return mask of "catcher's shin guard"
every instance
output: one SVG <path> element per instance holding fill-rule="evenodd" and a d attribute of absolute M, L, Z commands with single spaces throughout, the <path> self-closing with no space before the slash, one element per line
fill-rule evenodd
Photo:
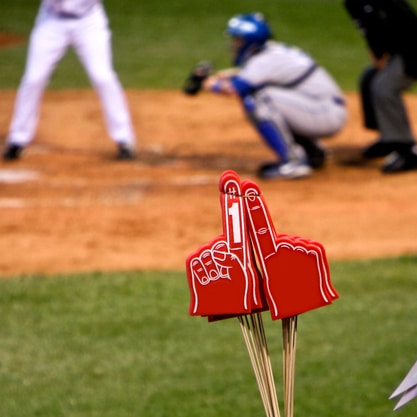
<path fill-rule="evenodd" d="M 266 120 L 261 120 L 256 117 L 255 110 L 255 103 L 254 99 L 250 96 L 246 96 L 243 100 L 243 106 L 248 117 L 251 122 L 256 129 L 262 137 L 268 146 L 279 156 L 281 160 L 286 161 L 289 159 L 289 151 L 288 146 L 280 132 L 278 128 L 272 121 Z"/>

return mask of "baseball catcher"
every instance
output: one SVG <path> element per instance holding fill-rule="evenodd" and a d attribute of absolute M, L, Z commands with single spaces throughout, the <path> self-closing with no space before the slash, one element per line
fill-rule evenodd
<path fill-rule="evenodd" d="M 323 137 L 334 135 L 344 126 L 347 114 L 342 91 L 328 72 L 316 63 L 313 58 L 298 48 L 289 46 L 272 39 L 271 28 L 261 13 L 238 14 L 228 21 L 226 31 L 230 38 L 233 65 L 232 69 L 212 73 L 197 82 L 198 87 L 190 90 L 194 92 L 203 89 L 217 94 L 234 95 L 239 97 L 250 122 L 274 154 L 274 160 L 259 166 L 258 175 L 264 179 L 278 178 L 289 179 L 309 176 L 314 169 L 324 165 L 326 154 L 319 141 Z"/>

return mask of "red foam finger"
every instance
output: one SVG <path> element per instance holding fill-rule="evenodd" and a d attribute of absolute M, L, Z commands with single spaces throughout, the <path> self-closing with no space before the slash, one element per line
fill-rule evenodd
<path fill-rule="evenodd" d="M 267 258 L 275 253 L 275 244 L 276 232 L 270 214 L 258 185 L 251 181 L 244 181 L 242 184 L 242 192 L 244 193 L 244 197 L 249 234 L 252 238 L 252 242 L 255 246 L 256 253 L 263 258 Z"/>
<path fill-rule="evenodd" d="M 226 170 L 221 174 L 218 185 L 220 193 L 228 193 L 228 189 L 227 184 L 231 181 L 235 181 L 239 183 L 239 189 L 240 187 L 240 179 L 238 175 L 235 171 L 231 170 Z"/>
<path fill-rule="evenodd" d="M 337 299 L 339 296 L 331 281 L 330 273 L 330 269 L 327 258 L 326 252 L 324 246 L 319 242 L 306 238 L 296 237 L 296 242 L 302 242 L 302 244 L 308 246 L 317 251 L 320 257 L 320 267 L 322 268 L 323 284 L 325 286 L 325 290 L 328 294 L 328 297 L 333 300 Z"/>
<path fill-rule="evenodd" d="M 320 242 L 315 242 L 315 243 L 318 247 L 321 254 L 323 261 L 324 266 L 325 264 L 325 273 L 326 285 L 332 299 L 334 300 L 340 297 L 337 291 L 333 285 L 331 279 L 330 268 L 325 248 L 324 247 Z"/>
<path fill-rule="evenodd" d="M 277 244 L 276 255 L 268 261 L 266 266 L 268 275 L 267 286 L 268 284 L 268 292 L 271 296 L 276 307 L 271 313 L 273 319 L 278 319 L 298 315 L 317 308 L 330 304 L 331 300 L 323 285 L 323 270 L 320 266 L 320 256 L 316 250 L 300 245 L 295 245 L 290 241 L 282 241 Z"/>
<path fill-rule="evenodd" d="M 186 265 L 191 298 L 189 311 L 191 315 L 198 315 L 207 316 L 212 318 L 246 314 L 252 311 L 267 308 L 267 304 L 262 293 L 262 288 L 259 283 L 259 272 L 254 261 L 246 225 L 245 207 L 241 195 L 240 179 L 234 171 L 225 171 L 219 180 L 220 199 L 223 229 L 223 234 L 209 244 L 202 247 L 187 258 Z"/>
<path fill-rule="evenodd" d="M 207 245 L 203 246 L 198 250 L 187 257 L 186 264 L 187 275 L 190 292 L 190 301 L 189 314 L 202 316 L 230 314 L 245 314 L 250 312 L 251 306 L 249 299 L 250 283 L 246 271 L 242 269 L 239 260 L 228 251 L 228 246 L 224 240 L 224 236 L 220 236 Z M 224 252 L 220 251 L 224 248 Z"/>
<path fill-rule="evenodd" d="M 242 182 L 242 190 L 245 195 L 246 213 L 249 232 L 262 272 L 266 298 L 270 308 L 272 319 L 279 319 L 301 314 L 310 310 L 330 304 L 337 297 L 337 293 L 331 284 L 328 264 L 323 246 L 317 242 L 299 237 L 276 233 L 266 202 L 258 186 L 250 181 Z"/>
<path fill-rule="evenodd" d="M 222 211 L 222 215 L 223 233 L 231 249 L 236 251 L 237 256 L 243 257 L 247 242 L 246 237 L 246 225 L 244 215 L 244 210 L 241 198 L 241 191 L 240 180 L 236 173 L 232 171 L 226 171 L 221 177 L 219 182 L 220 196 L 220 200 Z"/>

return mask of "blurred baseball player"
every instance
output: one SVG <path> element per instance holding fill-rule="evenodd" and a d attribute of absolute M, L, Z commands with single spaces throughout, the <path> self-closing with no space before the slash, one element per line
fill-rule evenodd
<path fill-rule="evenodd" d="M 135 137 L 126 98 L 112 64 L 111 35 L 106 14 L 101 0 L 42 0 L 30 39 L 25 71 L 18 90 L 12 119 L 3 156 L 4 160 L 14 160 L 20 157 L 23 149 L 34 137 L 37 125 L 41 97 L 58 62 L 70 46 L 74 48 L 100 98 L 109 135 L 118 146 L 117 159 L 132 159 L 135 155 Z"/>
<path fill-rule="evenodd" d="M 334 135 L 344 126 L 347 116 L 347 112 L 342 92 L 332 77 L 308 55 L 299 49 L 273 40 L 271 30 L 261 13 L 238 14 L 231 18 L 227 25 L 227 32 L 231 39 L 234 69 L 222 71 L 208 76 L 201 83 L 202 88 L 215 93 L 235 95 L 240 98 L 243 108 L 252 124 L 276 156 L 274 161 L 264 164 L 259 168 L 258 175 L 265 179 L 278 178 L 291 179 L 309 176 L 314 169 L 324 165 L 326 154 L 318 139 Z M 199 69 L 189 81 L 195 81 Z M 187 93 L 187 85 L 183 90 Z"/>
<path fill-rule="evenodd" d="M 363 158 L 368 159 L 387 157 L 382 167 L 382 173 L 393 173 L 417 169 L 417 151 L 407 112 L 401 94 L 413 85 L 417 77 L 417 49 L 415 45 L 417 36 L 417 15 L 405 0 L 345 0 L 344 4 L 349 14 L 364 36 L 370 51 L 372 62 L 364 71 L 360 79 L 360 88 L 365 127 L 379 132 L 379 138 L 363 150 Z"/>

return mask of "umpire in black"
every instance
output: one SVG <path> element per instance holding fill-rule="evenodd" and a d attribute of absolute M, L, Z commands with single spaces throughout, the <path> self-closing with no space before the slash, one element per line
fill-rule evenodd
<path fill-rule="evenodd" d="M 363 150 L 363 158 L 370 159 L 385 157 L 381 172 L 388 173 L 393 173 L 417 169 L 417 148 L 402 95 L 417 80 L 417 15 L 408 3 L 403 0 L 345 0 L 343 4 L 365 38 L 372 57 L 372 64 L 366 68 L 360 79 L 360 89 L 364 121 L 365 127 L 379 131 L 379 138 Z"/>

